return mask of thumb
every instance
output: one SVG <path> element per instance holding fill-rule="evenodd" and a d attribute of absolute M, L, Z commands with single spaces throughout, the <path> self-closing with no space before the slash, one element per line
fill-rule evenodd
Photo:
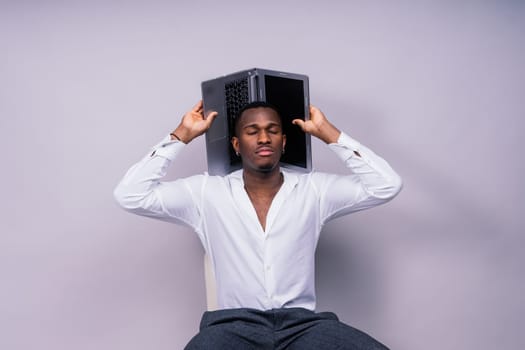
<path fill-rule="evenodd" d="M 210 127 L 213 122 L 217 116 L 218 114 L 218 112 L 214 111 L 212 111 L 208 113 L 205 119 L 206 121 L 207 126 Z"/>
<path fill-rule="evenodd" d="M 292 122 L 293 124 L 298 126 L 303 130 L 304 130 L 305 124 L 304 120 L 300 119 L 296 119 L 292 120 Z"/>

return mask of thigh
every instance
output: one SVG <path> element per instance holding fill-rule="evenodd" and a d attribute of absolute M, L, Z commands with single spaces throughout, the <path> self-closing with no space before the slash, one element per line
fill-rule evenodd
<path fill-rule="evenodd" d="M 201 321 L 200 331 L 188 344 L 184 350 L 203 350 L 207 349 L 220 350 L 224 349 L 257 350 L 273 349 L 273 338 L 271 330 L 264 321 L 259 312 L 246 309 L 234 309 L 230 310 L 221 310 L 205 313 Z"/>
<path fill-rule="evenodd" d="M 244 336 L 238 333 L 238 330 L 232 329 L 231 325 L 224 324 L 222 325 L 216 325 L 204 328 L 198 334 L 194 336 L 186 346 L 184 350 L 227 350 L 232 349 L 249 350 L 256 349 L 252 342 Z"/>
<path fill-rule="evenodd" d="M 367 334 L 344 323 L 337 320 L 329 319 L 324 320 L 317 320 L 307 328 L 285 348 L 291 350 L 329 349 L 334 350 L 388 350 L 388 348 Z"/>

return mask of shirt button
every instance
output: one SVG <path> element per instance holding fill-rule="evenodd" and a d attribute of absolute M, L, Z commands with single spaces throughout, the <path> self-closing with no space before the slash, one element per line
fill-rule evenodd
<path fill-rule="evenodd" d="M 266 268 L 267 271 L 270 271 L 271 267 L 270 265 L 267 265 Z"/>

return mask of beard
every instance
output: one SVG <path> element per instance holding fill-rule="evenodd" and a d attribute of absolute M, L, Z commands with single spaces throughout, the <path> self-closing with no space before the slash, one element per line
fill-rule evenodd
<path fill-rule="evenodd" d="M 278 163 L 274 164 L 266 164 L 259 167 L 258 170 L 265 173 L 272 172 L 270 171 L 274 170 Z"/>
<path fill-rule="evenodd" d="M 241 162 L 243 163 L 243 167 L 246 165 L 250 168 L 258 172 L 265 173 L 269 173 L 275 170 L 279 165 L 280 159 L 276 160 L 272 160 L 268 159 L 267 161 L 263 163 L 255 164 L 251 162 L 247 162 L 244 164 L 246 162 Z"/>

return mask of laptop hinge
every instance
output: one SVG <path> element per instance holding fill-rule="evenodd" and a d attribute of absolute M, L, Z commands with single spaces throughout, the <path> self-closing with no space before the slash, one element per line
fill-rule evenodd
<path fill-rule="evenodd" d="M 249 102 L 253 102 L 258 100 L 257 95 L 258 89 L 259 91 L 258 76 L 255 74 L 253 74 L 249 76 L 248 93 L 249 91 Z"/>

